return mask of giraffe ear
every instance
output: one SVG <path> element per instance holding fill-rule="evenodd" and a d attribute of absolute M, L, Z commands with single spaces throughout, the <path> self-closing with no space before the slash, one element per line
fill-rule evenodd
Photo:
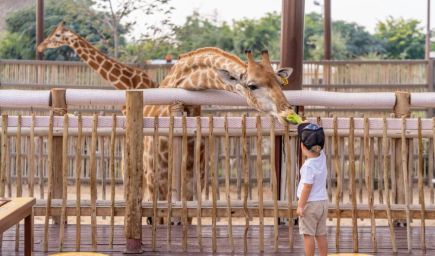
<path fill-rule="evenodd" d="M 234 86 L 238 84 L 240 81 L 236 76 L 232 74 L 228 71 L 223 69 L 218 69 L 217 72 L 218 75 L 224 83 L 230 85 Z"/>
<path fill-rule="evenodd" d="M 282 68 L 278 70 L 277 69 L 276 74 L 278 77 L 288 79 L 292 73 L 293 71 L 293 69 L 291 68 Z"/>

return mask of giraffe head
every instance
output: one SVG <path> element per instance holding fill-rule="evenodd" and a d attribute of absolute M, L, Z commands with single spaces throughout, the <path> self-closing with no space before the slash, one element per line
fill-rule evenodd
<path fill-rule="evenodd" d="M 218 70 L 218 74 L 223 82 L 233 87 L 237 93 L 241 95 L 247 99 L 247 103 L 252 107 L 261 112 L 270 114 L 276 117 L 281 123 L 286 122 L 286 117 L 294 113 L 283 92 L 281 86 L 288 84 L 288 79 L 292 72 L 292 68 L 282 68 L 275 72 L 271 65 L 268 52 L 266 50 L 262 51 L 262 59 L 259 63 L 255 61 L 250 50 L 245 51 L 248 60 L 246 72 L 240 75 L 234 74 L 227 70 L 222 69 Z"/>
<path fill-rule="evenodd" d="M 68 45 L 69 39 L 72 37 L 76 37 L 76 35 L 64 27 L 64 22 L 62 21 L 51 33 L 43 42 L 39 44 L 37 48 L 38 52 L 43 52 L 45 49 L 50 48 L 56 48 L 60 47 L 64 45 Z"/>

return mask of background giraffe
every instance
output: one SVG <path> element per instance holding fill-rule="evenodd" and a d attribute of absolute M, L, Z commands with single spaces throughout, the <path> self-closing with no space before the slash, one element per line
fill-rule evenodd
<path fill-rule="evenodd" d="M 72 48 L 83 61 L 100 75 L 100 77 L 109 82 L 118 89 L 122 90 L 131 89 L 137 89 L 154 88 L 159 87 L 157 83 L 151 80 L 145 71 L 121 63 L 108 57 L 80 36 L 71 31 L 64 26 L 64 22 L 61 22 L 43 42 L 37 46 L 37 51 L 42 52 L 48 48 L 57 48 L 66 45 Z"/>
<path fill-rule="evenodd" d="M 166 77 L 160 82 L 160 87 L 173 88 L 183 88 L 189 90 L 220 89 L 237 93 L 243 96 L 250 106 L 261 112 L 273 115 L 278 118 L 280 122 L 285 122 L 285 117 L 293 112 L 282 91 L 281 86 L 290 75 L 292 70 L 288 68 L 279 69 L 275 74 L 271 65 L 267 51 L 262 51 L 262 59 L 260 63 L 255 62 L 251 52 L 246 52 L 248 62 L 246 63 L 236 56 L 216 48 L 209 47 L 200 49 L 181 55 Z M 144 72 L 119 64 L 99 52 L 81 37 L 64 28 L 62 22 L 37 49 L 54 48 L 63 45 L 70 45 L 76 50 L 77 54 L 93 68 L 104 78 L 110 77 L 109 71 L 117 70 L 121 67 L 131 70 L 133 74 L 143 73 L 147 79 L 142 85 L 132 83 L 113 86 L 120 89 L 144 88 L 148 84 L 156 88 L 156 83 L 152 82 Z M 151 200 L 155 187 L 152 181 L 156 178 L 159 194 L 159 200 L 166 200 L 168 183 L 168 137 L 159 137 L 158 145 L 159 149 L 158 159 L 156 163 L 153 162 L 153 137 L 144 137 L 144 182 L 147 198 Z M 187 200 L 193 200 L 193 167 L 194 163 L 193 158 L 194 141 L 191 137 L 188 142 L 187 183 Z M 171 112 L 171 106 L 153 105 L 144 107 L 144 116 L 169 116 Z M 184 106 L 182 111 L 187 112 L 189 116 L 200 116 L 200 106 L 188 107 Z M 98 60 L 100 64 L 111 63 L 111 69 L 102 69 L 103 65 L 97 65 Z M 201 182 L 204 177 L 204 171 L 203 164 L 201 164 Z M 157 169 L 159 170 L 159 177 L 154 177 Z M 81 50 L 85 46 L 88 51 Z"/>

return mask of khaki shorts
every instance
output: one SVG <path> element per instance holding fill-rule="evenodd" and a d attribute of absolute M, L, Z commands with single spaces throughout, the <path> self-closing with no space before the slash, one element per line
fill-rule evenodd
<path fill-rule="evenodd" d="M 326 223 L 328 211 L 328 200 L 322 201 L 315 201 L 307 202 L 303 212 L 304 216 L 299 218 L 299 231 L 301 235 L 306 235 L 317 236 L 326 235 Z"/>

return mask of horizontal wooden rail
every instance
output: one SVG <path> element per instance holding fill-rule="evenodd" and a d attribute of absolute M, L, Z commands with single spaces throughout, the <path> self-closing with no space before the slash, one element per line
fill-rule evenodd
<path fill-rule="evenodd" d="M 96 202 L 97 216 L 110 216 L 111 212 L 111 202 L 100 200 Z M 231 211 L 232 217 L 245 217 L 243 205 L 243 200 L 231 200 Z M 396 219 L 401 219 L 405 218 L 405 205 L 401 204 L 395 204 L 391 206 L 392 217 Z M 217 212 L 217 217 L 227 217 L 227 204 L 226 200 L 217 200 L 216 204 Z M 370 218 L 369 208 L 368 204 L 357 204 L 357 218 Z M 46 201 L 38 199 L 33 211 L 35 216 L 45 216 Z M 212 217 L 212 200 L 202 200 L 202 217 Z M 274 202 L 271 200 L 264 200 L 264 217 L 274 217 Z M 386 205 L 378 204 L 374 205 L 375 217 L 379 219 L 386 219 Z M 340 204 L 340 217 L 345 218 L 352 218 L 352 213 L 351 204 Z M 278 201 L 278 217 L 288 217 L 288 201 Z M 158 217 L 167 217 L 168 203 L 165 201 L 157 201 Z M 142 203 L 142 217 L 153 217 L 153 209 L 152 202 Z M 91 204 L 90 200 L 81 200 L 81 216 L 90 216 L 91 208 Z M 250 217 L 258 217 L 258 201 L 249 201 L 247 205 Z M 52 216 L 60 216 L 61 204 L 61 199 L 53 199 L 51 206 L 52 208 L 51 212 Z M 76 200 L 68 200 L 66 206 L 66 214 L 69 216 L 76 216 Z M 197 205 L 196 201 L 187 201 L 188 217 L 197 217 Z M 125 201 L 115 201 L 115 216 L 124 216 L 125 206 Z M 182 212 L 182 201 L 172 202 L 173 217 L 180 217 Z M 420 205 L 410 205 L 410 210 L 413 218 L 421 218 Z M 427 206 L 425 215 L 426 219 L 435 219 L 435 206 Z M 330 202 L 328 216 L 332 218 L 336 217 L 336 205 Z M 296 216 L 297 203 L 293 201 L 293 216 Z"/>

